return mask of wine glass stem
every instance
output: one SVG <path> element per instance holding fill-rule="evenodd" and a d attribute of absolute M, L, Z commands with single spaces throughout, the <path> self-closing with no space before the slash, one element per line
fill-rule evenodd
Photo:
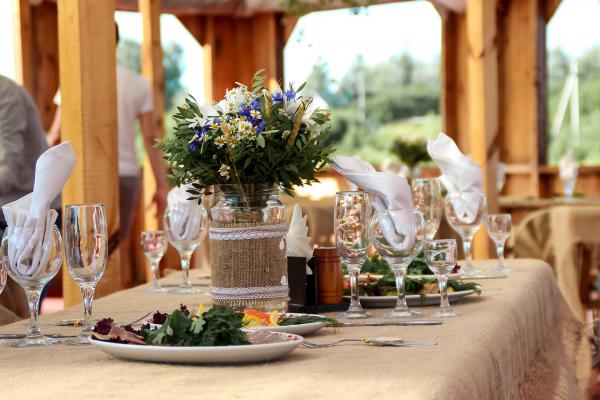
<path fill-rule="evenodd" d="M 467 263 L 467 267 L 468 269 L 472 269 L 473 268 L 472 259 L 472 254 L 471 250 L 472 244 L 472 239 L 468 237 L 464 237 L 466 238 L 463 238 L 463 249 L 465 254 L 465 258 Z"/>
<path fill-rule="evenodd" d="M 152 280 L 152 287 L 156 289 L 160 287 L 158 280 L 159 261 L 152 260 L 151 262 Z"/>
<path fill-rule="evenodd" d="M 451 309 L 450 308 L 447 291 L 447 282 L 448 278 L 445 276 L 438 276 L 438 284 L 440 292 L 441 298 L 441 302 L 440 306 L 443 312 L 444 311 Z"/>
<path fill-rule="evenodd" d="M 502 269 L 502 267 L 503 269 L 505 264 L 504 261 L 504 243 L 500 242 L 501 243 L 496 243 L 496 247 L 498 258 L 498 267 Z"/>
<path fill-rule="evenodd" d="M 408 266 L 404 264 L 392 265 L 394 271 L 397 293 L 397 303 L 395 309 L 399 311 L 407 310 L 408 308 L 406 301 L 405 294 L 405 276 L 407 267 Z"/>
<path fill-rule="evenodd" d="M 350 275 L 351 295 L 351 299 L 350 308 L 354 308 L 356 307 L 360 308 L 361 306 L 359 298 L 359 281 L 360 265 L 356 266 L 349 266 Z"/>
<path fill-rule="evenodd" d="M 41 290 L 27 290 L 26 294 L 28 302 L 30 319 L 29 324 L 28 338 L 34 337 L 38 337 L 42 336 L 41 329 L 40 329 L 38 320 L 40 296 Z"/>
<path fill-rule="evenodd" d="M 182 252 L 181 254 L 180 252 L 181 261 L 181 265 L 183 272 L 183 280 L 181 285 L 179 286 L 184 287 L 188 287 L 186 288 L 192 287 L 192 284 L 189 275 L 190 264 L 191 254 L 188 252 Z"/>
<path fill-rule="evenodd" d="M 84 315 L 84 326 L 81 335 L 86 335 L 91 333 L 93 329 L 92 316 L 92 307 L 95 290 L 95 286 L 90 285 L 86 285 L 81 287 L 81 291 L 83 295 Z"/>

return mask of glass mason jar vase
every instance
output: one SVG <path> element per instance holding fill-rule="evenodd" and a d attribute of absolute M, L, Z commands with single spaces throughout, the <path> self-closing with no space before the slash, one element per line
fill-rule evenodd
<path fill-rule="evenodd" d="M 214 201 L 210 211 L 211 223 L 209 233 L 211 251 L 212 281 L 211 295 L 215 304 L 228 305 L 238 309 L 250 308 L 266 311 L 273 310 L 286 311 L 289 292 L 287 278 L 287 265 L 284 239 L 286 232 L 284 213 L 284 206 L 280 200 L 278 186 L 267 184 L 225 184 L 215 186 Z"/>

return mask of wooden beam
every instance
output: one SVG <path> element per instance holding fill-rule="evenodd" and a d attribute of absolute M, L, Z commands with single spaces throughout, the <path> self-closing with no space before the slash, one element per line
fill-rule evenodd
<path fill-rule="evenodd" d="M 523 176 L 513 176 L 507 180 L 505 193 L 537 197 L 539 193 L 539 164 L 545 161 L 546 126 L 545 31 L 546 25 L 541 4 L 536 1 L 513 1 L 506 3 L 499 14 L 499 32 L 498 37 L 499 59 L 498 63 L 499 103 L 500 159 L 505 163 L 518 164 L 528 164 L 530 174 Z"/>
<path fill-rule="evenodd" d="M 165 88 L 163 65 L 163 55 L 161 41 L 160 19 L 161 11 L 161 0 L 140 0 L 139 5 L 142 18 L 143 37 L 142 46 L 142 75 L 150 82 L 153 97 L 155 125 L 155 133 L 158 138 L 164 136 Z M 156 216 L 157 212 L 153 197 L 156 191 L 156 180 L 148 157 L 146 156 L 143 169 L 143 183 L 141 201 L 144 217 L 144 230 L 156 230 L 162 225 Z M 143 258 L 139 260 L 145 260 L 147 280 L 151 280 L 151 271 L 149 262 Z M 139 249 L 138 241 L 139 233 L 137 231 L 138 237 L 131 238 L 132 245 Z"/>
<path fill-rule="evenodd" d="M 60 68 L 60 75 L 62 99 L 62 139 L 70 141 L 78 157 L 77 164 L 63 191 L 62 199 L 63 205 L 75 203 L 103 203 L 106 208 L 110 237 L 118 231 L 119 225 L 118 168 L 116 90 L 114 0 L 78 0 L 58 0 Z M 97 295 L 101 296 L 119 290 L 121 286 L 121 273 L 119 263 L 119 252 L 114 252 L 109 259 L 105 273 L 97 289 Z M 81 302 L 81 293 L 65 267 L 63 273 L 63 297 L 67 307 Z"/>
<path fill-rule="evenodd" d="M 469 50 L 467 58 L 468 84 L 467 94 L 469 103 L 468 124 L 469 150 L 475 161 L 481 165 L 484 173 L 484 191 L 487 197 L 489 214 L 499 211 L 498 196 L 496 188 L 496 175 L 499 152 L 498 139 L 498 87 L 496 31 L 496 0 L 468 0 L 466 13 L 467 41 Z M 477 236 L 474 245 L 474 255 L 479 258 L 487 258 L 490 254 L 490 244 L 486 237 L 486 232 L 482 229 Z"/>
<path fill-rule="evenodd" d="M 28 0 L 13 0 L 14 57 L 15 61 L 16 82 L 23 86 L 29 93 L 33 93 L 32 52 L 32 37 L 31 14 L 31 8 Z"/>
<path fill-rule="evenodd" d="M 561 0 L 542 0 L 543 2 L 544 7 L 543 14 L 546 22 L 549 22 L 558 8 L 561 2 Z"/>
<path fill-rule="evenodd" d="M 288 14 L 287 14 L 283 17 L 282 21 L 284 33 L 283 34 L 283 41 L 286 42 L 288 41 L 300 18 L 298 15 Z"/>

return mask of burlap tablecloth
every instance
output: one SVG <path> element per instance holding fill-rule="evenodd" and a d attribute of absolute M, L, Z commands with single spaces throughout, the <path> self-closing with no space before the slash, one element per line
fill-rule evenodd
<path fill-rule="evenodd" d="M 577 374 L 577 366 L 582 365 L 578 350 L 582 343 L 582 327 L 564 301 L 548 265 L 537 260 L 509 260 L 508 265 L 513 271 L 507 279 L 482 279 L 484 291 L 481 297 L 474 296 L 454 306 L 465 316 L 445 320 L 442 326 L 410 327 L 384 327 L 324 329 L 309 339 L 316 342 L 327 342 L 342 338 L 383 337 L 401 337 L 407 340 L 436 340 L 440 346 L 428 348 L 389 348 L 350 344 L 328 349 L 298 349 L 281 361 L 241 366 L 196 366 L 157 364 L 117 360 L 91 347 L 71 347 L 63 345 L 32 349 L 0 348 L 0 399 L 65 399 L 76 398 L 97 399 L 127 398 L 214 399 L 387 399 L 576 399 L 581 398 L 580 389 L 586 385 L 584 374 Z M 156 308 L 167 311 L 181 303 L 194 304 L 208 301 L 205 295 L 175 296 L 166 294 L 152 295 L 145 292 L 144 286 L 101 298 L 95 305 L 95 316 L 113 316 L 119 322 L 127 321 Z M 43 323 L 81 316 L 81 311 L 76 307 L 42 318 Z M 0 328 L 3 333 L 24 331 L 22 322 Z M 45 327 L 48 332 L 77 333 L 78 328 Z M 485 268 L 492 268 L 494 261 L 477 263 Z M 427 316 L 435 307 L 421 308 Z"/>

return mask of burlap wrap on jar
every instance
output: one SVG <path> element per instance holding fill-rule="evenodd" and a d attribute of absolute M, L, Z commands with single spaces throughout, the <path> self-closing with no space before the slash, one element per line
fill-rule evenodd
<path fill-rule="evenodd" d="M 289 291 L 287 279 L 287 265 L 284 239 L 286 232 L 286 226 L 283 222 L 283 207 L 269 188 L 264 195 L 250 192 L 245 195 L 252 200 L 252 207 L 239 207 L 239 201 L 228 193 L 217 192 L 217 203 L 213 208 L 213 217 L 209 231 L 211 245 L 212 285 L 211 291 L 213 304 L 227 305 L 237 308 L 251 308 L 264 310 L 283 309 L 287 306 Z M 247 222 L 250 218 L 254 222 Z M 246 218 L 245 222 L 239 221 Z"/>

